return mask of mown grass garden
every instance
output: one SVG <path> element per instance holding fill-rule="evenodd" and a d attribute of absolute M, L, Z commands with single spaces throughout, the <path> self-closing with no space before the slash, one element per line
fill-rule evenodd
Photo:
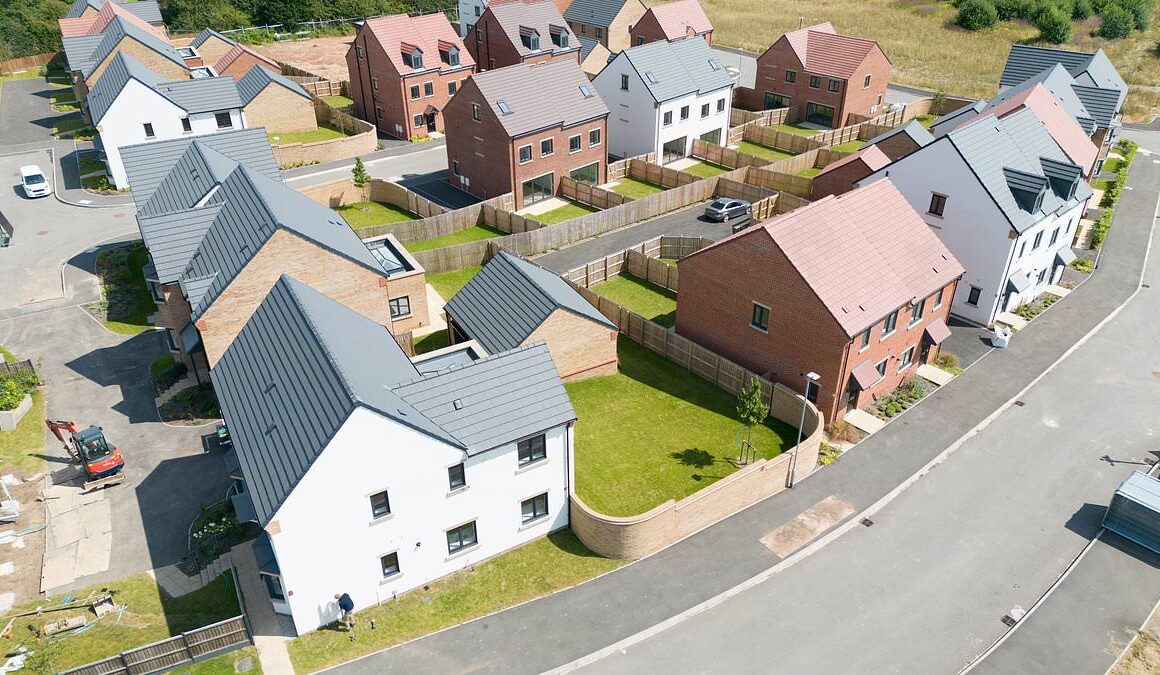
<path fill-rule="evenodd" d="M 129 335 L 145 332 L 154 328 L 147 318 L 156 312 L 156 306 L 145 280 L 143 270 L 149 260 L 148 251 L 142 242 L 138 242 L 104 251 L 97 256 L 97 275 L 102 287 L 103 301 L 86 305 L 86 309 L 105 325 L 112 332 Z"/>
<path fill-rule="evenodd" d="M 642 316 L 663 326 L 668 327 L 675 326 L 677 295 L 673 292 L 628 274 L 622 274 L 604 282 L 592 286 L 591 290 Z"/>

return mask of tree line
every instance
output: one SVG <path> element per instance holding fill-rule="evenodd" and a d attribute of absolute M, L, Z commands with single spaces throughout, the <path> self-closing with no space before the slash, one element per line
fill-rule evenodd
<path fill-rule="evenodd" d="M 1146 30 L 1151 20 L 1154 0 L 954 0 L 958 9 L 957 24 L 964 28 L 973 31 L 989 29 L 1001 21 L 1026 20 L 1039 29 L 1041 39 L 1052 44 L 1063 44 L 1071 39 L 1074 21 L 1088 20 L 1093 14 L 1100 16 L 1100 25 L 1095 34 L 1106 39 L 1126 38 L 1133 30 Z"/>

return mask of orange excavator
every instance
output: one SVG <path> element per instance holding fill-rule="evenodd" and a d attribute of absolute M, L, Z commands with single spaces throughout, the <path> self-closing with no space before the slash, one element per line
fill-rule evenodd
<path fill-rule="evenodd" d="M 124 461 L 120 452 L 117 448 L 109 444 L 100 427 L 90 426 L 83 430 L 78 430 L 74 422 L 57 420 L 45 420 L 46 425 L 58 440 L 74 462 L 83 466 L 88 479 L 83 486 L 85 490 L 109 486 L 120 483 L 124 480 Z"/>

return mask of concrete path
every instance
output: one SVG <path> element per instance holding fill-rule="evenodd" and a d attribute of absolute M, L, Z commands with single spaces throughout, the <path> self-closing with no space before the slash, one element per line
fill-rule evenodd
<path fill-rule="evenodd" d="M 247 618 L 261 664 L 263 673 L 274 675 L 288 675 L 294 672 L 286 645 L 289 638 L 274 612 L 268 598 L 265 586 L 259 575 L 257 562 L 254 557 L 251 542 L 236 545 L 230 552 L 237 572 L 239 588 L 242 594 Z"/>
<path fill-rule="evenodd" d="M 947 672 L 961 667 L 1007 630 L 998 619 L 1015 604 L 1030 607 L 1094 535 L 1100 514 L 1084 504 L 1104 505 L 1127 469 L 1106 467 L 1101 455 L 1138 459 L 1149 450 L 1145 427 L 1160 414 L 1154 392 L 1155 308 L 1142 304 L 1113 336 L 1104 332 L 1031 391 L 1023 391 L 1137 290 L 1155 213 L 1160 165 L 1138 162 L 1105 247 L 1106 261 L 1090 280 L 1020 333 L 1010 349 L 994 352 L 836 462 L 785 492 L 751 507 L 651 557 L 573 589 L 347 664 L 337 670 L 350 673 L 478 671 L 541 672 L 611 648 L 616 656 L 595 662 L 597 671 L 838 672 Z M 831 495 L 862 512 L 901 485 L 946 449 L 961 446 L 958 452 L 874 516 L 875 526 L 856 527 L 818 553 L 718 607 L 638 644 L 627 643 L 691 608 L 769 570 L 780 559 L 759 542 L 762 537 Z M 1027 404 L 996 412 L 1018 396 Z"/>

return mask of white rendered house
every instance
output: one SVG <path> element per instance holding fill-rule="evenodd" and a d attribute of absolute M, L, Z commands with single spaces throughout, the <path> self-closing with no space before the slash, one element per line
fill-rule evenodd
<path fill-rule="evenodd" d="M 468 32 L 474 25 L 488 5 L 488 0 L 458 0 L 459 32 L 460 37 L 466 37 Z"/>
<path fill-rule="evenodd" d="M 233 498 L 240 520 L 257 522 L 264 530 L 254 549 L 275 611 L 290 616 L 299 635 L 337 620 L 334 593 L 348 592 L 358 608 L 370 607 L 568 525 L 574 412 L 545 345 L 541 343 L 486 357 L 473 343 L 445 351 L 436 358 L 413 364 L 384 327 L 293 279 L 282 276 L 211 373 L 236 452 L 245 491 Z"/>
<path fill-rule="evenodd" d="M 86 111 L 97 132 L 95 144 L 103 153 L 112 183 L 121 190 L 130 187 L 120 152 L 121 147 L 150 142 L 244 128 L 246 124 L 237 84 L 232 78 L 207 76 L 189 80 L 167 81 L 125 52 L 119 52 L 85 100 Z"/>
<path fill-rule="evenodd" d="M 955 315 L 983 326 L 993 323 L 999 314 L 1037 298 L 1049 284 L 1057 283 L 1066 265 L 1074 259 L 1071 244 L 1092 191 L 1082 179 L 1083 169 L 1070 162 L 1032 110 L 1024 109 L 999 119 L 989 114 L 958 128 L 890 164 L 863 180 L 861 184 L 889 178 L 965 268 L 950 309 Z"/>
<path fill-rule="evenodd" d="M 628 157 L 653 152 L 663 164 L 689 156 L 696 138 L 719 146 L 727 144 L 733 81 L 704 40 L 685 39 L 673 42 L 659 41 L 623 50 L 594 78 L 593 84 L 611 112 L 608 121 L 608 149 L 613 156 Z"/>

